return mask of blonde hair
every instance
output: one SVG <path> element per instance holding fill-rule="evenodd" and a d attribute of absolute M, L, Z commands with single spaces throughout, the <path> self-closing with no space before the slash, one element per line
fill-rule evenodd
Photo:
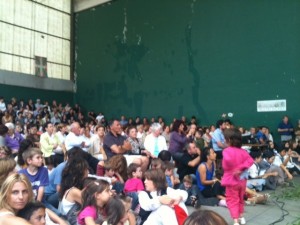
<path fill-rule="evenodd" d="M 22 183 L 27 187 L 28 191 L 28 202 L 32 201 L 33 197 L 32 187 L 31 184 L 25 174 L 16 174 L 18 173 L 8 176 L 7 178 L 3 183 L 0 190 L 0 209 L 6 209 L 12 212 L 16 212 L 15 211 L 8 203 L 9 202 L 8 199 L 10 198 L 13 187 L 17 182 L 21 182 Z"/>
<path fill-rule="evenodd" d="M 1 187 L 3 183 L 9 174 L 11 172 L 15 169 L 16 165 L 16 163 L 14 159 L 12 158 L 4 158 L 0 159 L 0 187 Z"/>

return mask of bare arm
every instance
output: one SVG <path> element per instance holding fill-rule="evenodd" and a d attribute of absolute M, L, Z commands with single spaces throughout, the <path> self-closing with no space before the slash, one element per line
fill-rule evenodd
<path fill-rule="evenodd" d="M 41 202 L 43 198 L 44 192 L 44 186 L 40 186 L 38 189 L 37 197 L 37 201 Z"/>
<path fill-rule="evenodd" d="M 68 225 L 68 223 L 58 216 L 52 211 L 50 209 L 46 209 L 46 211 L 48 215 L 52 222 L 53 220 L 53 222 L 58 224 L 61 225 Z"/>
<path fill-rule="evenodd" d="M 204 185 L 212 185 L 218 180 L 213 179 L 215 180 L 206 180 L 206 168 L 204 164 L 201 164 L 198 169 L 200 175 L 201 183 Z"/>
<path fill-rule="evenodd" d="M 126 152 L 130 150 L 131 150 L 131 145 L 128 141 L 124 141 L 123 145 L 119 146 L 115 144 L 111 146 L 112 153 L 113 152 L 117 154 L 121 154 Z"/>

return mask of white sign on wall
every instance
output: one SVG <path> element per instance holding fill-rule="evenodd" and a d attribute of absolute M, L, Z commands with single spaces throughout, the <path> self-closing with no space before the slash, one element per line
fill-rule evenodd
<path fill-rule="evenodd" d="M 282 111 L 286 111 L 286 100 L 265 100 L 263 101 L 257 101 L 257 112 L 269 112 Z"/>

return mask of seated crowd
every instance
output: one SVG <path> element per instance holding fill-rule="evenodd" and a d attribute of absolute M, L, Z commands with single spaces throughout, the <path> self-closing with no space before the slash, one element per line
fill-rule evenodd
<path fill-rule="evenodd" d="M 102 113 L 89 112 L 86 118 L 78 105 L 74 106 L 59 104 L 54 100 L 50 105 L 46 100 L 43 104 L 37 99 L 35 105 L 31 99 L 27 102 L 13 98 L 8 104 L 0 97 L 0 176 L 0 225 L 15 222 L 22 224 L 131 224 L 169 224 L 173 225 L 182 224 L 177 215 L 177 206 L 185 214 L 184 219 L 188 216 L 187 205 L 198 208 L 202 205 L 219 206 L 227 207 L 226 194 L 226 186 L 222 185 L 223 172 L 222 167 L 223 149 L 227 148 L 228 144 L 224 137 L 224 131 L 235 127 L 229 119 L 218 120 L 215 126 L 200 126 L 194 116 L 188 122 L 184 116 L 180 119 L 174 119 L 170 125 L 166 125 L 162 117 L 149 119 L 139 117 L 127 120 L 125 116 L 121 116 L 120 120 L 115 119 L 107 121 Z M 300 174 L 300 124 L 294 129 L 285 115 L 277 130 L 281 136 L 281 143 L 276 145 L 271 134 L 266 126 L 246 130 L 241 126 L 238 131 L 245 150 L 252 158 L 254 162 L 245 174 L 246 186 L 244 199 L 247 204 L 265 203 L 269 195 L 258 193 L 265 189 L 273 190 L 278 186 L 290 186 L 294 175 Z M 206 212 L 210 215 L 226 224 L 223 218 L 212 212 Z M 197 217 L 193 214 L 186 221 L 186 225 Z"/>

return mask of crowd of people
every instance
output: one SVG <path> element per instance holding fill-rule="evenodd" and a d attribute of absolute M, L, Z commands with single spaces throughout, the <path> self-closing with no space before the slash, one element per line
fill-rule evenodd
<path fill-rule="evenodd" d="M 139 117 L 127 120 L 125 116 L 107 121 L 103 113 L 88 112 L 86 117 L 79 105 L 59 104 L 55 101 L 41 103 L 40 99 L 24 101 L 13 98 L 8 103 L 0 96 L 0 184 L 0 224 L 15 222 L 22 224 L 111 224 L 115 225 L 124 224 L 158 224 L 169 225 L 194 224 L 198 220 L 210 222 L 215 220 L 220 224 L 227 224 L 223 218 L 214 212 L 199 210 L 188 216 L 187 206 L 198 208 L 202 205 L 227 207 L 235 225 L 246 224 L 244 214 L 244 204 L 257 204 L 266 202 L 269 195 L 259 193 L 265 189 L 273 190 L 278 186 L 292 186 L 293 176 L 300 175 L 300 123 L 294 128 L 288 117 L 284 116 L 277 129 L 282 141 L 276 144 L 269 129 L 265 126 L 246 128 L 234 126 L 229 119 L 221 118 L 215 125 L 201 126 L 193 116 L 189 121 L 185 117 L 174 119 L 170 125 L 166 124 L 162 117 L 148 119 Z"/>

